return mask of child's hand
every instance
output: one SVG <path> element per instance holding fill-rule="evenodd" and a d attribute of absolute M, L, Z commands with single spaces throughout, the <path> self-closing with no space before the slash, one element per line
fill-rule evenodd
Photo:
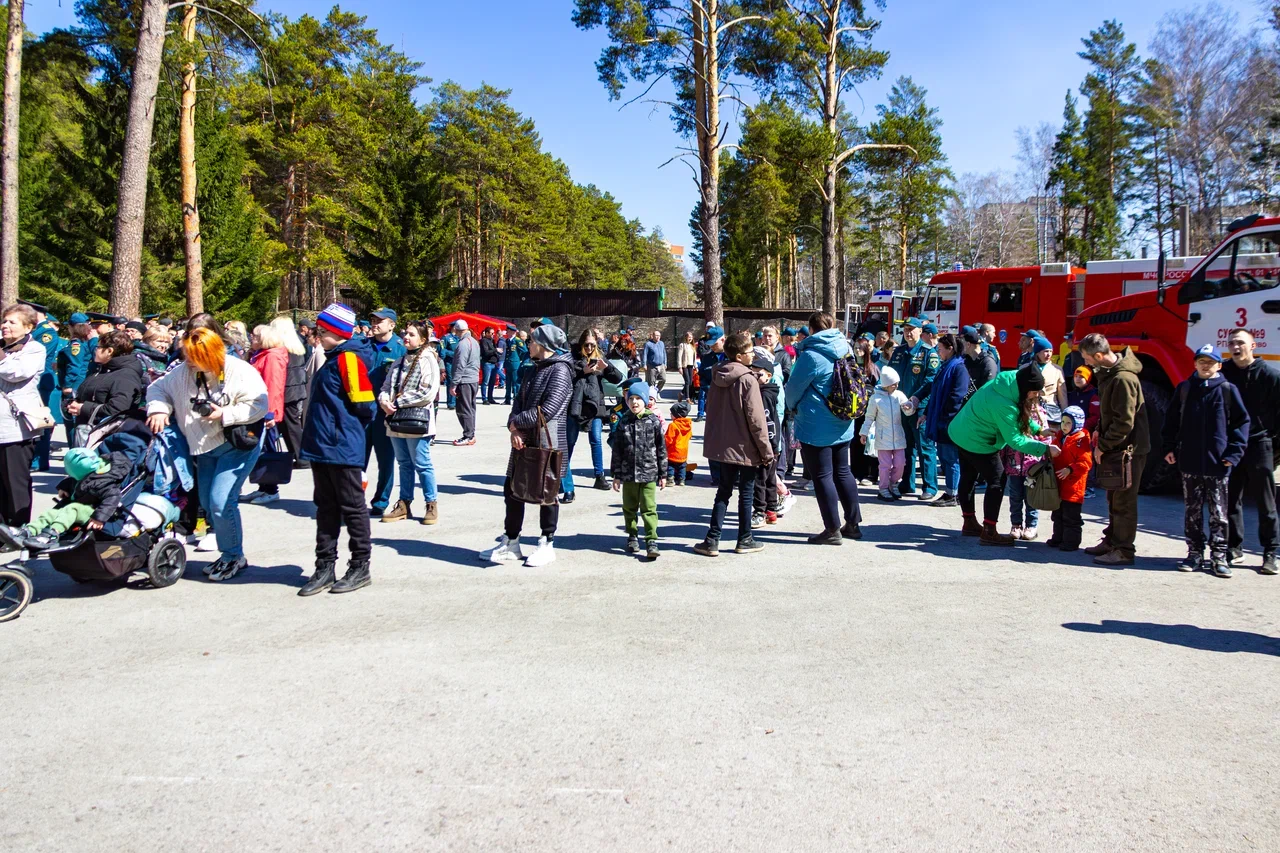
<path fill-rule="evenodd" d="M 90 530 L 101 530 L 103 527 L 103 522 L 95 520 L 90 520 L 85 526 Z"/>
<path fill-rule="evenodd" d="M 863 435 L 859 437 L 859 439 L 862 445 L 866 445 L 868 441 L 868 437 L 864 435 Z"/>
<path fill-rule="evenodd" d="M 665 478 L 660 478 L 658 481 L 658 486 L 660 490 L 665 490 L 665 482 L 666 482 Z"/>
<path fill-rule="evenodd" d="M 1069 476 L 1071 471 L 1070 466 L 1060 469 L 1055 473 L 1057 479 L 1061 480 L 1065 480 Z"/>
<path fill-rule="evenodd" d="M 612 483 L 612 487 L 615 492 L 620 492 L 622 486 L 621 481 L 615 478 Z"/>
<path fill-rule="evenodd" d="M 70 496 L 64 491 L 59 489 L 58 494 L 59 500 L 65 500 Z"/>
<path fill-rule="evenodd" d="M 1170 452 L 1165 455 L 1164 459 L 1168 464 L 1173 465 L 1177 462 L 1175 453 Z"/>
<path fill-rule="evenodd" d="M 1055 445 L 1048 445 L 1047 450 L 1050 458 L 1057 458 L 1061 452 L 1061 448 Z"/>

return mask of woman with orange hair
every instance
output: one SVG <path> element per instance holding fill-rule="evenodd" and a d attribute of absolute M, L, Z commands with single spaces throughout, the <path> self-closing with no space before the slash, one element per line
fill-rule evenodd
<path fill-rule="evenodd" d="M 244 450 L 231 441 L 234 426 L 260 424 L 269 413 L 267 388 L 257 370 L 242 359 L 229 358 L 222 338 L 212 329 L 196 328 L 189 333 L 183 344 L 184 363 L 152 383 L 147 392 L 148 425 L 155 434 L 164 431 L 172 421 L 187 441 L 196 465 L 200 501 L 210 518 L 222 556 L 205 570 L 213 582 L 232 578 L 246 567 L 238 502 L 239 492 L 260 454 L 262 429 L 255 430 L 258 443 Z"/>

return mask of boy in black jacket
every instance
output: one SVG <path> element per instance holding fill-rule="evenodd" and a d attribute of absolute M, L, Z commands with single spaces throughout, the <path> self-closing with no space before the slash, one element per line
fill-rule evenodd
<path fill-rule="evenodd" d="M 613 490 L 622 492 L 624 516 L 628 538 L 626 548 L 628 554 L 638 554 L 638 516 L 643 516 L 647 543 L 647 558 L 654 561 L 659 555 L 657 536 L 657 490 L 665 487 L 667 460 L 665 437 L 660 417 L 649 409 L 649 387 L 644 381 L 635 381 L 625 390 L 627 409 L 611 432 Z"/>
<path fill-rule="evenodd" d="M 1249 440 L 1250 419 L 1236 387 L 1220 375 L 1221 360 L 1213 345 L 1207 345 L 1196 351 L 1194 374 L 1176 389 L 1164 423 L 1163 438 L 1166 462 L 1178 465 L 1182 475 L 1185 503 L 1185 533 L 1189 556 L 1178 565 L 1181 571 L 1194 571 L 1202 565 L 1205 540 L 1202 516 L 1206 504 L 1209 511 L 1210 552 L 1213 575 L 1224 578 L 1232 576 L 1228 561 L 1228 478 L 1232 467 L 1240 463 Z"/>
<path fill-rule="evenodd" d="M 781 386 L 773 382 L 774 359 L 760 347 L 754 347 L 753 360 L 750 366 L 760 384 L 761 396 L 765 411 L 769 442 L 776 454 L 780 456 L 782 448 L 782 431 L 778 418 L 777 407 Z M 778 457 L 771 464 L 758 470 L 754 488 L 752 528 L 757 530 L 767 524 L 777 524 L 780 504 L 777 477 Z"/>
<path fill-rule="evenodd" d="M 1223 364 L 1222 375 L 1236 387 L 1250 416 L 1250 430 L 1248 447 L 1240 463 L 1232 467 L 1228 487 L 1228 560 L 1236 564 L 1243 559 L 1244 521 L 1244 505 L 1247 497 L 1257 508 L 1258 536 L 1263 553 L 1262 575 L 1280 574 L 1280 567 L 1277 563 L 1277 551 L 1280 546 L 1280 518 L 1277 513 L 1274 473 L 1276 466 L 1276 451 L 1280 446 L 1280 371 L 1255 354 L 1255 339 L 1248 329 L 1233 329 L 1227 340 L 1232 357 Z"/>

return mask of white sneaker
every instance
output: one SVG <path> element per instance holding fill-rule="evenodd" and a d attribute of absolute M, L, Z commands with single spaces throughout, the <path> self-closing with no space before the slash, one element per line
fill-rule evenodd
<path fill-rule="evenodd" d="M 196 552 L 212 552 L 218 550 L 216 538 L 216 533 L 211 531 L 200 539 L 195 548 Z"/>
<path fill-rule="evenodd" d="M 1022 539 L 1025 541 L 1033 541 L 1037 539 L 1038 533 L 1038 527 L 1025 527 L 1022 532 Z"/>
<path fill-rule="evenodd" d="M 241 495 L 239 498 L 239 502 L 244 503 L 251 503 L 256 501 L 260 497 L 266 494 L 259 489 L 251 493 Z"/>
<path fill-rule="evenodd" d="M 784 516 L 796 505 L 796 497 L 792 494 L 787 494 L 783 500 L 781 506 L 777 512 L 778 517 Z"/>
<path fill-rule="evenodd" d="M 548 541 L 546 537 L 539 537 L 538 546 L 534 552 L 525 560 L 525 566 L 533 568 L 541 567 L 549 564 L 555 561 L 556 557 L 553 543 Z"/>
<path fill-rule="evenodd" d="M 272 503 L 279 500 L 280 498 L 278 493 L 271 493 L 259 492 L 257 496 L 252 498 L 249 502 L 254 505 L 264 505 Z"/>
<path fill-rule="evenodd" d="M 1013 526 L 1011 529 L 1010 534 L 1015 541 L 1023 539 L 1024 528 L 1020 526 Z"/>
<path fill-rule="evenodd" d="M 524 558 L 518 540 L 513 542 L 509 540 L 507 536 L 503 535 L 494 549 L 482 553 L 481 558 L 486 561 L 497 564 L 512 562 L 521 562 Z"/>

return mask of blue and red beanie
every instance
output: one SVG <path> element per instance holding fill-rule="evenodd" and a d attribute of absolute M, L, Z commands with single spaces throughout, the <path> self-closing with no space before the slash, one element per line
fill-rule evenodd
<path fill-rule="evenodd" d="M 317 326 L 345 340 L 350 340 L 353 334 L 356 318 L 354 311 L 348 306 L 338 303 L 331 303 L 317 317 Z"/>

